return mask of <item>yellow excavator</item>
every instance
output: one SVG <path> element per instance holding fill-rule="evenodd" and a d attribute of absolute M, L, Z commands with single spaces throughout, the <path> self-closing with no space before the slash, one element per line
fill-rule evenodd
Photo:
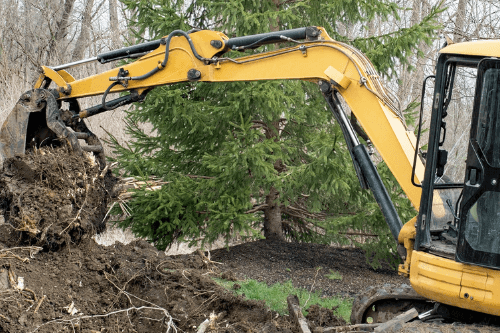
<path fill-rule="evenodd" d="M 373 288 L 355 300 L 351 319 L 353 323 L 376 322 L 416 304 L 422 320 L 442 315 L 469 316 L 472 312 L 500 316 L 500 58 L 500 42 L 484 41 L 450 44 L 440 50 L 434 75 L 424 79 L 423 93 L 433 81 L 433 94 L 431 99 L 422 98 L 421 108 L 432 106 L 426 139 L 408 129 L 396 100 L 385 88 L 368 58 L 354 47 L 331 39 L 322 27 L 305 27 L 289 30 L 232 38 L 220 32 L 206 30 L 185 32 L 178 30 L 161 39 L 101 54 L 96 57 L 55 67 L 43 67 L 43 72 L 32 90 L 23 94 L 1 128 L 0 135 L 0 164 L 32 147 L 65 140 L 75 153 L 91 150 L 104 165 L 103 149 L 99 139 L 85 126 L 85 118 L 135 102 L 141 102 L 153 87 L 188 81 L 219 82 L 296 79 L 313 82 L 318 85 L 329 107 L 341 127 L 362 187 L 371 189 L 393 235 L 398 244 L 398 252 L 403 260 L 398 272 L 409 278 L 411 286 Z M 364 144 L 358 140 L 359 125 L 385 161 L 409 199 L 419 212 L 417 216 L 403 225 Z M 126 58 L 137 59 L 129 64 L 93 76 L 75 80 L 67 69 L 92 61 L 103 63 Z M 254 49 L 263 45 L 280 43 L 292 45 L 270 51 L 235 58 L 224 56 L 228 51 Z M 102 96 L 102 103 L 86 109 L 80 109 L 79 99 L 91 96 Z M 347 103 L 359 123 L 353 124 L 343 109 L 340 97 Z M 471 92 L 471 103 L 464 103 L 457 95 L 466 88 Z M 445 122 L 461 124 L 459 138 Z M 122 92 L 120 97 L 108 101 L 108 94 Z M 425 152 L 419 147 L 427 145 Z"/>

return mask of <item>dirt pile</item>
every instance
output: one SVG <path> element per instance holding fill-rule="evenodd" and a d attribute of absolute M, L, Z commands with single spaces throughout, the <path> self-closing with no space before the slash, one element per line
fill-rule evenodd
<path fill-rule="evenodd" d="M 95 243 L 92 236 L 100 229 L 115 180 L 109 173 L 102 170 L 89 153 L 83 157 L 72 154 L 62 147 L 34 150 L 22 157 L 7 160 L 0 178 L 0 332 L 19 333 L 76 332 L 80 333 L 143 332 L 197 332 L 200 327 L 205 327 L 205 332 L 283 332 L 296 333 L 298 329 L 288 316 L 282 316 L 270 310 L 261 302 L 247 300 L 223 288 L 214 282 L 213 277 L 222 277 L 230 280 L 251 277 L 271 283 L 292 278 L 294 285 L 314 291 L 314 286 L 327 290 L 329 294 L 348 294 L 377 283 L 373 276 L 398 279 L 393 272 L 376 272 L 371 270 L 357 251 L 306 244 L 295 244 L 267 241 L 258 241 L 233 247 L 231 251 L 219 250 L 212 252 L 212 262 L 200 251 L 187 255 L 169 257 L 143 241 L 104 247 Z M 340 326 L 346 323 L 331 310 L 311 305 L 307 318 L 310 328 Z M 404 327 L 407 332 L 429 330 L 443 332 L 451 326 L 411 324 Z M 326 276 L 316 276 L 318 266 L 325 266 L 325 273 L 339 271 L 344 279 L 332 281 Z M 459 326 L 461 332 L 482 332 L 488 328 Z"/>
<path fill-rule="evenodd" d="M 52 332 L 56 331 L 93 332 L 163 332 L 179 330 L 193 333 L 199 325 L 208 319 L 209 326 L 206 332 L 295 332 L 287 317 L 281 317 L 266 308 L 263 303 L 244 299 L 235 295 L 216 284 L 211 278 L 224 273 L 217 264 L 212 264 L 197 254 L 180 256 L 175 258 L 168 257 L 143 241 L 107 247 L 98 246 L 93 240 L 86 239 L 77 247 L 68 246 L 63 251 L 32 253 L 31 259 L 28 248 L 5 251 L 0 257 L 0 332 Z"/>
<path fill-rule="evenodd" d="M 91 236 L 104 227 L 103 221 L 106 211 L 114 178 L 106 169 L 102 170 L 92 154 L 84 152 L 83 156 L 68 152 L 66 147 L 53 148 L 49 146 L 29 151 L 26 155 L 9 159 L 4 164 L 4 169 L 0 176 L 0 213 L 3 217 L 4 225 L 0 241 L 10 246 L 22 244 L 42 246 L 46 249 L 57 250 L 70 242 L 77 243 L 89 235 Z"/>
<path fill-rule="evenodd" d="M 233 270 L 236 277 L 240 279 L 249 278 L 265 282 L 269 284 L 282 283 L 291 280 L 295 287 L 309 290 L 313 284 L 315 290 L 321 290 L 321 295 L 326 297 L 339 296 L 353 298 L 369 286 L 389 283 L 397 285 L 410 282 L 406 279 L 398 275 L 396 271 L 385 265 L 379 269 L 375 270 L 367 263 L 365 255 L 361 250 L 353 248 L 341 248 L 318 244 L 309 244 L 278 241 L 259 240 L 237 245 L 231 247 L 231 252 L 224 249 L 218 249 L 211 252 L 213 260 L 226 263 L 234 266 Z M 332 273 L 338 274 L 337 278 L 332 278 Z"/>
<path fill-rule="evenodd" d="M 18 333 L 25 332 L 33 333 L 72 332 L 86 333 L 151 332 L 196 332 L 202 323 L 206 323 L 206 333 L 238 332 L 299 332 L 288 316 L 281 316 L 267 309 L 262 302 L 247 300 L 221 287 L 213 281 L 213 277 L 232 276 L 229 265 L 210 262 L 200 253 L 169 257 L 142 240 L 126 245 L 118 244 L 107 247 L 100 246 L 90 239 L 85 239 L 77 246 L 68 246 L 57 252 L 37 252 L 40 248 L 30 247 L 0 250 L 0 332 Z M 413 323 L 404 325 L 404 332 L 497 332 L 496 328 L 465 325 L 448 325 Z M 309 309 L 307 319 L 312 332 L 317 327 L 344 326 L 345 322 L 334 315 L 333 311 L 313 305 Z"/>
<path fill-rule="evenodd" d="M 295 332 L 296 329 L 287 316 L 281 316 L 271 311 L 261 302 L 246 300 L 219 286 L 211 278 L 232 275 L 223 265 L 212 262 L 200 251 L 190 255 L 168 257 L 144 241 L 137 241 L 127 245 L 100 246 L 91 238 L 101 228 L 115 180 L 108 172 L 102 170 L 91 154 L 80 156 L 71 153 L 64 147 L 57 148 L 48 147 L 30 151 L 26 155 L 6 161 L 0 180 L 0 332 L 120 332 L 195 332 L 203 322 L 208 332 Z M 317 309 L 318 317 L 315 323 L 336 321 L 332 312 Z"/>

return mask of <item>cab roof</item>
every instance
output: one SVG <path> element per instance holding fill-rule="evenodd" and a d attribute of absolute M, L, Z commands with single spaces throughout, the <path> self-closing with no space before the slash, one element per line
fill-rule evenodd
<path fill-rule="evenodd" d="M 483 40 L 481 41 L 477 41 L 458 43 L 452 44 L 445 47 L 438 52 L 444 54 L 458 54 L 476 56 L 481 56 L 500 57 L 500 40 Z"/>

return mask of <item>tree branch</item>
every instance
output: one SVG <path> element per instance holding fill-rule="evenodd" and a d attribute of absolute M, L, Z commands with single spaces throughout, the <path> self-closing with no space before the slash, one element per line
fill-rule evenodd
<path fill-rule="evenodd" d="M 310 212 L 306 209 L 302 207 L 290 206 L 286 206 L 282 205 L 281 208 L 282 212 L 283 212 L 292 216 L 303 219 L 306 218 L 318 220 L 323 220 L 326 218 L 326 214 L 322 213 L 312 213 Z"/>
<path fill-rule="evenodd" d="M 250 210 L 246 211 L 245 214 L 249 214 L 254 213 L 261 210 L 263 211 L 263 210 L 268 208 L 270 206 L 267 204 L 262 204 L 257 206 L 256 206 Z"/>
<path fill-rule="evenodd" d="M 186 176 L 190 178 L 197 179 L 197 178 L 200 179 L 215 179 L 216 177 L 203 176 L 193 175 L 187 174 Z"/>

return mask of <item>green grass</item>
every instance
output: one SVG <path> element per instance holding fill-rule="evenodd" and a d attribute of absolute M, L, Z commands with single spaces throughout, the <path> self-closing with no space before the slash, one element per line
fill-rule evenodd
<path fill-rule="evenodd" d="M 246 280 L 236 282 L 242 287 L 237 290 L 232 289 L 235 282 L 218 279 L 214 279 L 217 283 L 237 294 L 244 294 L 246 298 L 256 300 L 264 300 L 267 306 L 271 309 L 281 314 L 288 314 L 287 303 L 286 299 L 288 295 L 294 294 L 298 296 L 304 315 L 308 314 L 306 310 L 312 305 L 316 304 L 329 309 L 335 306 L 339 306 L 335 311 L 336 316 L 340 316 L 349 322 L 352 305 L 351 299 L 337 297 L 327 298 L 320 297 L 320 290 L 312 293 L 304 289 L 295 288 L 290 280 L 282 284 L 277 283 L 271 286 L 269 286 L 265 283 L 254 280 Z M 302 308 L 307 300 L 306 309 Z"/>
<path fill-rule="evenodd" d="M 338 272 L 330 269 L 330 274 L 324 275 L 328 278 L 332 280 L 342 280 L 342 275 Z"/>

